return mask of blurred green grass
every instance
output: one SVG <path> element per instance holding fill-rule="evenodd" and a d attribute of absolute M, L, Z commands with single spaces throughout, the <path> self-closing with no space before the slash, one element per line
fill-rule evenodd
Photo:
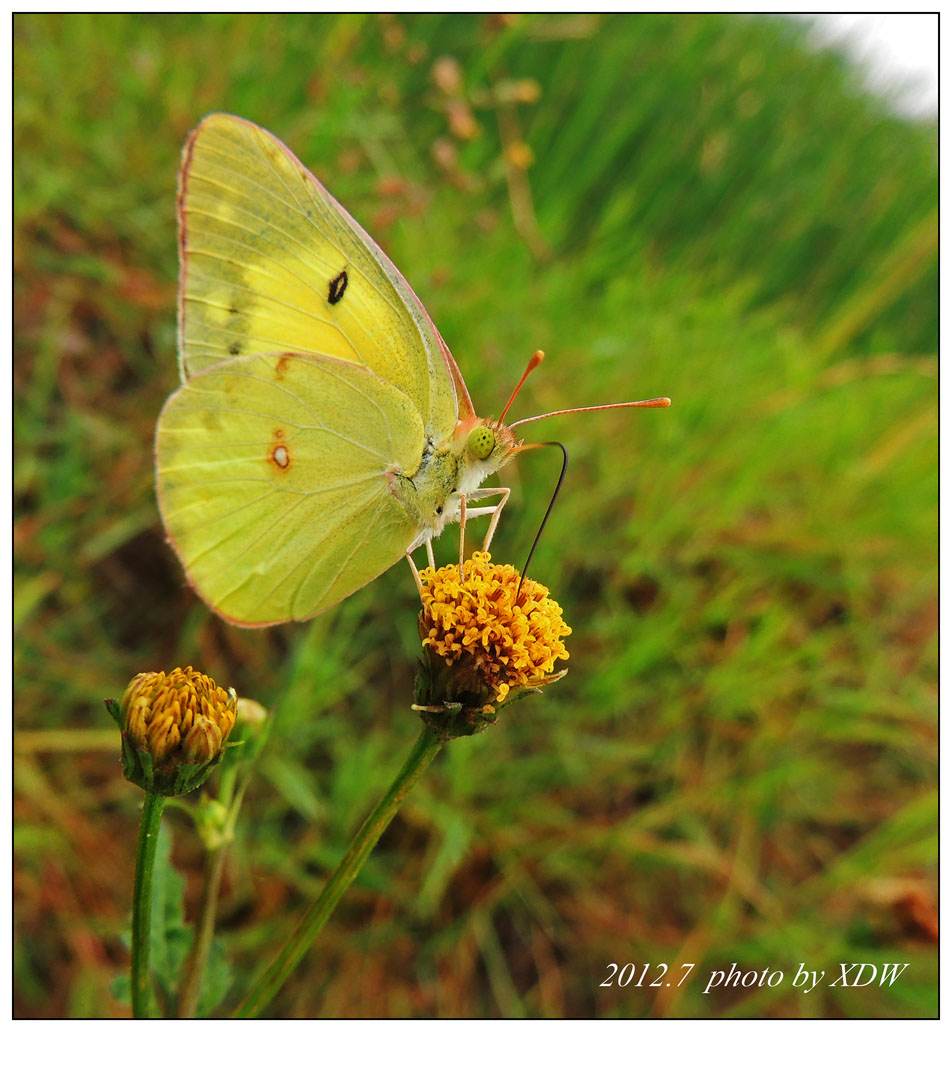
<path fill-rule="evenodd" d="M 415 595 L 408 573 L 398 567 L 313 624 L 247 633 L 217 622 L 186 589 L 157 519 L 150 466 L 154 417 L 176 383 L 174 187 L 180 143 L 201 115 L 216 108 L 244 114 L 282 137 L 393 255 L 454 350 L 480 413 L 497 413 L 533 348 L 550 356 L 520 397 L 518 414 L 667 393 L 670 411 L 567 416 L 545 423 L 543 436 L 567 442 L 573 464 L 533 566 L 574 625 L 569 677 L 479 738 L 452 744 L 416 791 L 273 1013 L 280 1015 L 933 1017 L 936 1013 L 936 125 L 893 118 L 835 54 L 806 52 L 802 28 L 780 19 L 736 16 L 15 16 L 14 24 L 16 904 L 16 1011 L 26 1016 L 123 1014 L 107 989 L 126 958 L 118 938 L 128 915 L 138 793 L 122 781 L 101 703 L 139 670 L 191 663 L 278 710 L 277 732 L 249 796 L 226 885 L 220 930 L 242 985 L 286 934 L 414 739 Z M 520 564 L 543 512 L 557 463 L 534 452 L 506 476 L 515 489 L 493 552 Z M 828 970 L 858 961 L 911 963 L 891 989 L 795 991 L 787 984 L 799 963 Z M 600 988 L 608 963 L 697 963 L 694 979 L 680 990 Z M 787 982 L 773 989 L 702 991 L 710 970 L 782 968 Z M 183 817 L 170 816 L 193 911 L 201 852 Z M 511 84 L 534 82 L 538 98 L 510 104 Z"/>

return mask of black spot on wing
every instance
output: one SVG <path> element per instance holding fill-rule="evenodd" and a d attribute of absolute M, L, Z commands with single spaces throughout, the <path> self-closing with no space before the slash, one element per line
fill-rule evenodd
<path fill-rule="evenodd" d="M 348 275 L 344 268 L 339 274 L 329 281 L 328 300 L 329 304 L 334 305 L 341 301 L 348 285 Z"/>

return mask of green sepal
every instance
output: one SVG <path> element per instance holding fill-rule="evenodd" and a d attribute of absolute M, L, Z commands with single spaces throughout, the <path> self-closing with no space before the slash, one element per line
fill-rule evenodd
<path fill-rule="evenodd" d="M 190 793 L 201 786 L 209 777 L 220 761 L 223 751 L 213 760 L 205 764 L 191 762 L 167 764 L 156 768 L 151 754 L 146 750 L 138 748 L 123 730 L 121 738 L 122 748 L 123 773 L 126 779 L 145 790 L 166 797 L 174 797 Z"/>
<path fill-rule="evenodd" d="M 415 707 L 425 725 L 443 741 L 474 735 L 486 729 L 497 718 L 494 712 L 484 712 L 485 707 L 491 705 L 493 691 L 487 690 L 476 674 L 471 674 L 458 662 L 449 667 L 443 659 L 426 649 L 420 662 L 415 684 Z"/>
<path fill-rule="evenodd" d="M 442 741 L 481 733 L 497 721 L 499 710 L 528 695 L 541 693 L 541 687 L 551 684 L 567 674 L 567 669 L 536 679 L 531 684 L 512 689 L 502 702 L 493 701 L 494 691 L 485 684 L 477 666 L 466 661 L 464 656 L 449 666 L 446 661 L 426 647 L 415 681 L 415 708 L 423 721 Z"/>

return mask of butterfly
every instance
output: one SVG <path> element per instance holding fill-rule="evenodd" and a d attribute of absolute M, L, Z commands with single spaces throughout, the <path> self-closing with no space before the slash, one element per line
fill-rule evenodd
<path fill-rule="evenodd" d="M 247 119 L 212 113 L 192 133 L 184 146 L 178 196 L 180 266 L 178 328 L 181 386 L 166 402 L 158 421 L 155 444 L 157 493 L 163 525 L 193 587 L 218 615 L 237 625 L 257 627 L 314 617 L 363 586 L 464 515 L 492 514 L 488 541 L 509 490 L 481 488 L 483 482 L 525 446 L 509 424 L 477 417 L 457 364 L 416 295 L 383 251 L 281 141 Z M 495 506 L 467 508 L 469 501 L 500 495 Z M 666 406 L 670 400 L 658 399 L 613 406 Z"/>

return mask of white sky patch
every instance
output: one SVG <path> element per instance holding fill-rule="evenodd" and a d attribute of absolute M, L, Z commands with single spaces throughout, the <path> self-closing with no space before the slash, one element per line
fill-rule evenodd
<path fill-rule="evenodd" d="M 938 58 L 939 28 L 938 15 L 931 14 L 815 14 L 790 16 L 805 19 L 813 24 L 812 40 L 817 47 L 831 45 L 849 54 L 863 71 L 865 82 L 869 89 L 888 100 L 897 112 L 912 117 L 936 117 L 938 104 Z"/>

